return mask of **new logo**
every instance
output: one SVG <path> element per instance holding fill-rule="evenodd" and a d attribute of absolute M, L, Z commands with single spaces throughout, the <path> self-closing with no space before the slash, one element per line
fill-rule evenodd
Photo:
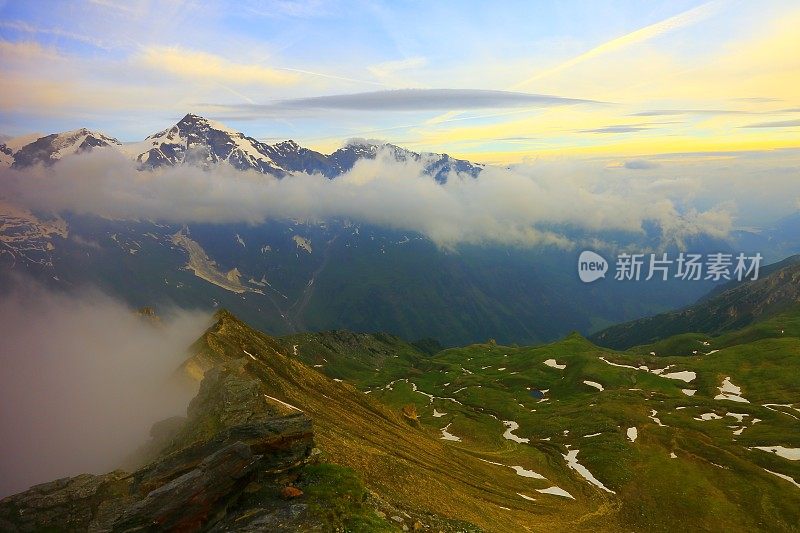
<path fill-rule="evenodd" d="M 580 255 L 578 261 L 578 275 L 582 282 L 586 283 L 590 283 L 600 278 L 604 278 L 608 268 L 608 262 L 600 255 L 592 251 L 585 250 Z"/>

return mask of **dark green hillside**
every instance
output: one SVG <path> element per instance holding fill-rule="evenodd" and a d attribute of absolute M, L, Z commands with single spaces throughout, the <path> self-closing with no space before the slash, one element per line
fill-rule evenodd
<path fill-rule="evenodd" d="M 610 327 L 591 336 L 592 340 L 601 345 L 617 349 L 625 349 L 637 345 L 647 345 L 678 334 L 695 333 L 706 335 L 715 335 L 742 328 L 794 308 L 800 304 L 800 256 L 793 256 L 764 270 L 758 280 L 736 284 L 732 283 L 715 290 L 695 304 L 681 310 L 661 314 Z"/>

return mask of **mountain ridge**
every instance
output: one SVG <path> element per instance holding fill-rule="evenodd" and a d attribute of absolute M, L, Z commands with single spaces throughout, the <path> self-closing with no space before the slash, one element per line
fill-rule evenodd
<path fill-rule="evenodd" d="M 612 326 L 592 335 L 590 339 L 598 344 L 617 349 L 626 349 L 638 345 L 647 345 L 679 333 L 694 333 L 710 335 L 718 335 L 724 332 L 742 328 L 796 306 L 800 306 L 800 255 L 794 255 L 775 264 L 765 267 L 759 279 L 742 282 L 730 282 L 714 289 L 694 304 L 684 308 Z"/>
<path fill-rule="evenodd" d="M 361 140 L 352 140 L 328 155 L 302 146 L 292 139 L 272 144 L 262 142 L 217 122 L 189 112 L 174 125 L 150 135 L 140 142 L 122 143 L 116 139 L 85 128 L 42 136 L 16 149 L 0 143 L 0 163 L 19 169 L 39 163 L 50 165 L 62 156 L 99 147 L 112 147 L 118 149 L 139 164 L 140 169 L 145 170 L 188 163 L 201 166 L 226 162 L 238 170 L 251 170 L 281 178 L 292 173 L 319 173 L 332 179 L 352 169 L 360 159 L 376 159 L 380 150 L 386 150 L 398 161 L 415 161 L 423 164 L 424 172 L 443 184 L 450 173 L 457 172 L 476 178 L 484 166 L 452 157 L 447 154 L 416 152 L 388 143 L 377 143 Z"/>
<path fill-rule="evenodd" d="M 278 338 L 256 331 L 226 310 L 219 310 L 212 325 L 192 345 L 178 375 L 202 382 L 185 418 L 157 423 L 134 471 L 60 479 L 0 500 L 0 528 L 28 532 L 66 523 L 69 530 L 142 530 L 149 524 L 186 531 L 376 531 L 513 532 L 544 528 L 548 531 L 796 531 L 800 473 L 794 459 L 800 443 L 792 425 L 798 421 L 795 376 L 800 359 L 800 313 L 785 314 L 786 335 L 719 345 L 718 353 L 693 358 L 663 357 L 602 349 L 575 333 L 550 344 L 521 347 L 487 342 L 425 354 L 394 336 L 340 332 L 308 333 Z"/>

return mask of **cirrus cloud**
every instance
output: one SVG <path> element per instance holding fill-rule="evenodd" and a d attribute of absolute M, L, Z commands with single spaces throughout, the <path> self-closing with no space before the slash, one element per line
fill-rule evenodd
<path fill-rule="evenodd" d="M 299 78 L 292 73 L 255 64 L 233 62 L 220 56 L 205 52 L 176 47 L 168 47 L 152 46 L 144 49 L 137 58 L 139 63 L 146 67 L 167 73 L 179 77 L 200 80 L 208 80 L 223 83 L 238 84 L 285 85 L 295 83 Z"/>

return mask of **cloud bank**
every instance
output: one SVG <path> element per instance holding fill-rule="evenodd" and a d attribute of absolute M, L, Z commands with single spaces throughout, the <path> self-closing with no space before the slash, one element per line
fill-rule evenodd
<path fill-rule="evenodd" d="M 18 280 L 14 288 L 5 287 L 0 302 L 0 364 L 4 370 L 0 374 L 0 464 L 0 497 L 27 489 L 31 485 L 81 473 L 103 473 L 117 468 L 125 457 L 147 441 L 150 427 L 155 422 L 171 416 L 184 414 L 188 402 L 196 391 L 169 381 L 175 371 L 186 356 L 186 349 L 203 331 L 210 318 L 204 314 L 175 312 L 158 327 L 136 315 L 130 308 L 98 292 L 87 290 L 76 293 L 52 293 L 31 282 Z"/>
<path fill-rule="evenodd" d="M 486 167 L 478 179 L 454 174 L 442 186 L 423 172 L 425 161 L 396 161 L 389 150 L 381 151 L 375 160 L 360 160 L 352 170 L 332 181 L 320 175 L 301 174 L 279 179 L 257 173 L 238 171 L 226 164 L 203 169 L 188 165 L 140 172 L 133 162 L 113 150 L 99 150 L 64 158 L 51 168 L 37 167 L 20 171 L 5 169 L 0 172 L 0 196 L 37 212 L 69 212 L 124 219 L 148 219 L 179 223 L 205 222 L 220 223 L 244 222 L 256 224 L 268 219 L 350 220 L 421 233 L 443 247 L 488 242 L 525 246 L 548 244 L 571 247 L 570 238 L 552 228 L 571 228 L 590 233 L 613 231 L 643 232 L 643 227 L 655 222 L 668 240 L 701 233 L 722 237 L 731 229 L 732 219 L 728 207 L 709 202 L 703 210 L 693 206 L 690 197 L 698 192 L 699 182 L 685 177 L 642 175 L 643 162 L 638 162 L 636 173 L 562 161 L 540 162 L 506 168 Z"/>

